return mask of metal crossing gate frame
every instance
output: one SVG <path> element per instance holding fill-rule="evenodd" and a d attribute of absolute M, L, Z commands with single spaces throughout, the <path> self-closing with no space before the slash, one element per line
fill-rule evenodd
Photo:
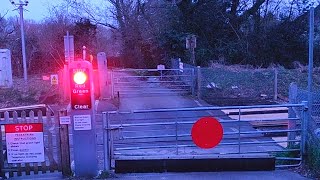
<path fill-rule="evenodd" d="M 163 94 L 190 93 L 194 95 L 195 79 L 195 74 L 194 69 L 190 68 L 191 69 L 165 69 L 161 70 L 155 69 L 113 69 L 111 73 L 111 90 L 113 98 L 119 95 L 130 95 Z"/>
<path fill-rule="evenodd" d="M 276 167 L 292 167 L 300 165 L 305 151 L 306 133 L 305 123 L 307 119 L 307 102 L 300 104 L 266 105 L 246 106 L 202 107 L 166 109 L 136 110 L 125 112 L 112 111 L 103 113 L 104 131 L 105 169 L 115 168 L 115 160 L 120 159 L 147 159 L 151 157 L 161 159 L 167 159 L 180 157 L 194 159 L 208 157 L 212 157 L 235 156 L 239 157 L 246 156 L 258 157 L 261 155 L 266 155 L 275 157 L 276 163 Z M 219 145 L 211 149 L 200 149 L 193 144 L 190 133 L 192 125 L 200 118 L 206 116 L 211 116 L 217 118 L 222 125 L 224 130 L 223 138 Z M 297 117 L 279 117 L 279 112 L 272 112 L 271 108 L 283 108 L 296 111 Z M 270 111 L 270 113 L 259 117 L 246 114 L 256 110 L 261 111 Z M 296 126 L 289 126 L 290 122 L 295 122 Z"/>

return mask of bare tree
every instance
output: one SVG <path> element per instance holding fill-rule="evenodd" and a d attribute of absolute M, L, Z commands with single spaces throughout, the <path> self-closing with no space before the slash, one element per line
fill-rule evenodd
<path fill-rule="evenodd" d="M 9 38 L 9 36 L 13 34 L 17 29 L 17 26 L 12 22 L 14 21 L 8 21 L 5 17 L 7 13 L 7 12 L 2 15 L 0 13 L 0 46 L 5 47 L 8 42 Z"/>

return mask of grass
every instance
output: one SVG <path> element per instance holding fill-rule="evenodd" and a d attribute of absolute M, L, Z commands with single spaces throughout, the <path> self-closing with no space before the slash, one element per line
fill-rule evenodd
<path fill-rule="evenodd" d="M 308 155 L 307 161 L 309 166 L 313 173 L 316 177 L 320 177 L 320 150 L 319 146 L 316 146 L 316 144 L 314 144 L 310 146 L 307 151 L 308 151 L 309 157 Z"/>
<path fill-rule="evenodd" d="M 116 176 L 114 172 L 110 171 L 101 171 L 96 179 L 105 179 L 112 178 L 116 178 Z"/>
<path fill-rule="evenodd" d="M 300 156 L 300 152 L 296 151 L 289 151 L 285 152 L 281 152 L 275 153 L 275 157 L 279 157 L 292 158 L 299 158 Z M 299 161 L 293 160 L 276 160 L 276 165 L 290 165 L 299 164 Z M 293 149 L 298 149 L 300 148 L 300 144 L 299 144 L 295 145 L 296 146 L 290 148 L 286 148 L 286 150 Z"/>
<path fill-rule="evenodd" d="M 219 64 L 214 64 L 210 67 L 201 69 L 202 75 L 202 92 L 205 100 L 212 101 L 213 98 L 221 98 L 230 99 L 234 98 L 239 99 L 258 100 L 267 100 L 272 101 L 274 97 L 275 75 L 275 68 L 256 68 L 237 65 L 227 66 Z M 306 90 L 308 82 L 308 73 L 300 69 L 286 69 L 283 67 L 277 67 L 278 76 L 277 77 L 278 82 L 277 86 L 278 92 L 278 98 L 284 102 L 288 102 L 288 93 L 290 85 L 293 82 L 297 83 L 298 87 Z M 316 90 L 320 89 L 320 76 L 317 68 L 313 75 L 313 89 Z M 209 83 L 213 84 L 214 88 L 210 87 Z"/>
<path fill-rule="evenodd" d="M 217 88 L 222 92 L 223 96 L 239 97 L 256 97 L 261 95 L 259 94 L 266 94 L 271 95 L 273 91 L 270 91 L 270 86 L 273 90 L 273 82 L 272 84 L 273 78 L 271 72 L 265 71 L 267 72 L 257 72 L 245 70 L 237 72 L 235 72 L 225 69 L 203 69 L 202 71 L 203 81 L 203 85 L 207 86 L 207 84 L 213 82 Z"/>
<path fill-rule="evenodd" d="M 11 88 L 9 89 L 1 89 L 0 92 L 0 107 L 9 107 L 17 105 L 24 105 L 33 104 L 37 102 L 36 97 L 36 92 L 31 90 L 30 91 L 22 92 L 16 89 Z"/>
<path fill-rule="evenodd" d="M 20 78 L 14 77 L 13 82 L 13 87 L 11 88 L 0 88 L 0 108 L 13 107 L 20 106 L 38 104 L 36 103 L 41 103 L 41 98 L 45 96 L 48 93 L 54 88 L 50 83 L 50 81 L 43 81 L 42 79 L 42 75 L 30 75 L 28 79 L 28 82 L 26 83 L 23 78 Z"/>

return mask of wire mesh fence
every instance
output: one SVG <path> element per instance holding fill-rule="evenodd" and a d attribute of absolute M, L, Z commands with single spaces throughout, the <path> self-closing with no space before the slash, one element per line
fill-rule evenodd
<path fill-rule="evenodd" d="M 308 121 L 307 126 L 307 137 L 306 141 L 307 145 L 307 157 L 308 163 L 313 170 L 315 174 L 320 175 L 320 167 L 319 169 L 320 161 L 320 108 L 320 91 L 316 89 L 311 95 L 311 107 L 309 107 L 310 112 Z M 295 84 L 292 84 L 290 88 L 291 92 L 290 93 L 290 98 L 292 102 L 296 102 L 297 103 L 308 100 L 308 91 L 304 89 L 300 88 Z"/>
<path fill-rule="evenodd" d="M 175 71 L 176 74 L 180 76 L 180 80 L 186 84 L 192 86 L 190 85 L 195 86 L 195 80 L 196 67 L 189 64 L 183 63 L 182 63 L 180 59 L 172 59 L 171 62 L 171 69 L 179 69 L 179 71 Z M 191 77 L 193 78 L 190 78 Z"/>
<path fill-rule="evenodd" d="M 311 98 L 311 107 L 309 107 L 311 111 L 310 116 L 309 125 L 308 123 L 309 128 L 309 132 L 310 130 L 315 136 L 315 138 L 319 140 L 319 148 L 320 146 L 320 92 L 319 90 L 313 92 Z M 297 94 L 296 101 L 297 103 L 308 100 L 308 91 L 300 88 L 297 89 Z"/>

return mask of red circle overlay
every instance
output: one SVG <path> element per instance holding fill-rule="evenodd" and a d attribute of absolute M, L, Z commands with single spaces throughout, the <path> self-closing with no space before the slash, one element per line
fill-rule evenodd
<path fill-rule="evenodd" d="M 205 149 L 207 149 L 212 148 L 216 146 L 221 142 L 223 135 L 223 128 L 221 124 L 215 118 L 211 117 L 201 117 L 193 126 L 191 132 L 192 139 L 195 144 L 199 147 Z"/>

